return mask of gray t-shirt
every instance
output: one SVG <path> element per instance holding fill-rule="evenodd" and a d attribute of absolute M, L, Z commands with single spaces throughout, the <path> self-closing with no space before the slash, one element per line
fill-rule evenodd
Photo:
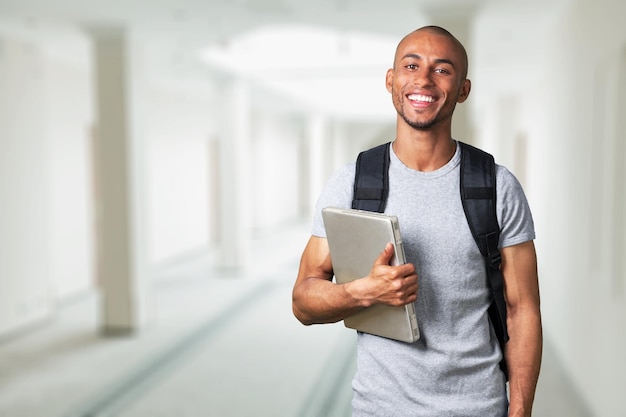
<path fill-rule="evenodd" d="M 357 372 L 353 380 L 353 416 L 412 417 L 426 416 L 501 417 L 506 415 L 508 406 L 505 380 L 499 366 L 502 355 L 487 314 L 490 301 L 484 261 L 472 236 L 463 211 L 459 189 L 460 163 L 460 146 L 446 166 L 432 172 L 421 172 L 410 169 L 399 160 L 392 149 L 389 173 L 389 196 L 385 212 L 398 216 L 407 259 L 416 266 L 419 282 L 418 297 L 415 304 L 421 338 L 411 344 L 362 333 L 358 333 L 357 354 Z M 497 214 L 501 230 L 500 246 L 505 247 L 535 239 L 533 220 L 527 201 L 519 182 L 506 168 L 497 165 Z M 355 164 L 351 163 L 335 173 L 327 184 L 317 203 L 312 232 L 313 236 L 326 237 L 320 209 L 330 206 L 346 208 L 351 206 Z"/>

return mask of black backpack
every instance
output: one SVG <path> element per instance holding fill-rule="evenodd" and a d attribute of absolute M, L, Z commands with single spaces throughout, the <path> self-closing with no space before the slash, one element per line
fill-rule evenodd
<path fill-rule="evenodd" d="M 503 277 L 500 270 L 501 256 L 498 247 L 500 229 L 496 215 L 496 192 L 495 163 L 492 155 L 465 143 L 459 142 L 461 149 L 460 193 L 465 215 L 474 238 L 485 261 L 489 284 L 492 294 L 492 301 L 488 311 L 490 319 L 501 348 L 503 356 L 500 366 L 508 381 L 508 371 L 504 357 L 505 344 L 509 339 L 507 328 Z M 352 208 L 384 213 L 389 190 L 388 171 L 390 161 L 389 152 L 390 142 L 360 153 L 357 157 Z"/>

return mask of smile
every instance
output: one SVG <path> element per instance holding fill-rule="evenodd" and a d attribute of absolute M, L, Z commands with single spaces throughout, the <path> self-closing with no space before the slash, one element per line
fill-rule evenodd
<path fill-rule="evenodd" d="M 422 102 L 431 103 L 435 101 L 434 97 L 425 95 L 417 94 L 411 94 L 406 97 L 410 100 L 417 102 Z"/>

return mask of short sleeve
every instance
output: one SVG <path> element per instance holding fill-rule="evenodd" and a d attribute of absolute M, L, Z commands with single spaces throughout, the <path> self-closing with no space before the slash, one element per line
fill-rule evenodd
<path fill-rule="evenodd" d="M 313 225 L 311 235 L 319 237 L 326 237 L 326 234 L 321 213 L 322 209 L 326 207 L 351 208 L 355 169 L 355 163 L 351 163 L 338 170 L 330 177 L 318 199 L 314 214 Z"/>
<path fill-rule="evenodd" d="M 535 239 L 535 234 L 534 223 L 529 205 L 526 197 L 521 185 L 515 176 L 506 168 L 498 165 L 496 182 L 497 190 L 497 214 L 499 223 L 501 228 L 500 247 L 507 247 Z"/>

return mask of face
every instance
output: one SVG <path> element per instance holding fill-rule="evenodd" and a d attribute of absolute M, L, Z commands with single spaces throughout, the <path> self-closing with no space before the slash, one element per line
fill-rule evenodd
<path fill-rule="evenodd" d="M 387 89 L 392 95 L 393 104 L 400 118 L 409 126 L 418 130 L 428 130 L 443 124 L 451 124 L 451 119 L 457 102 L 461 103 L 466 100 L 471 86 L 470 81 L 466 79 L 467 63 L 462 47 L 453 40 L 443 35 L 424 31 L 416 31 L 404 38 L 397 48 L 393 69 L 388 70 L 386 80 Z"/>

